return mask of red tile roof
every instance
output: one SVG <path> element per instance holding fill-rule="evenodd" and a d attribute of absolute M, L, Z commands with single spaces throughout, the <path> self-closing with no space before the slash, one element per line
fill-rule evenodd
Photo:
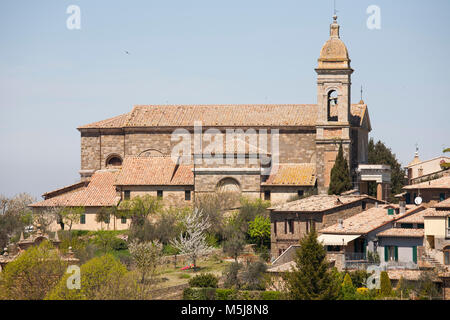
<path fill-rule="evenodd" d="M 55 196 L 43 201 L 32 204 L 29 207 L 40 207 L 63 206 L 83 206 L 88 207 L 92 206 L 97 207 L 117 205 L 119 199 L 116 192 L 116 188 L 114 185 L 118 170 L 99 170 L 93 174 L 87 186 L 65 193 Z"/>
<path fill-rule="evenodd" d="M 424 236 L 424 229 L 400 228 L 391 228 L 377 234 L 378 237 L 389 237 L 416 238 L 420 238 Z"/>
<path fill-rule="evenodd" d="M 278 169 L 275 173 L 271 174 L 268 178 L 262 185 L 273 186 L 271 185 L 290 186 L 314 186 L 316 181 L 316 167 L 314 163 L 303 163 L 299 164 L 279 164 Z"/>
<path fill-rule="evenodd" d="M 123 162 L 123 163 L 115 183 L 117 185 L 194 185 L 192 167 L 193 166 L 184 164 L 178 165 L 169 157 L 126 157 Z"/>
<path fill-rule="evenodd" d="M 86 125 L 80 126 L 79 129 L 100 128 L 150 127 L 192 127 L 195 121 L 201 121 L 203 126 L 243 127 L 292 126 L 315 126 L 317 118 L 317 104 L 289 104 L 283 105 L 279 105 L 138 105 L 133 108 L 131 112 L 112 118 L 96 122 Z M 367 105 L 355 104 L 351 106 L 351 121 L 353 126 L 361 126 L 364 116 L 367 112 Z"/>
<path fill-rule="evenodd" d="M 406 186 L 402 188 L 406 190 L 419 189 L 450 189 L 450 176 L 446 176 L 440 178 L 416 184 Z"/>

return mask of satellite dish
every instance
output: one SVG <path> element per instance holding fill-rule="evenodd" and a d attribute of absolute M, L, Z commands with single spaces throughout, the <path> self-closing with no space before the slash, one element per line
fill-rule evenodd
<path fill-rule="evenodd" d="M 415 200 L 414 199 L 416 205 L 420 205 L 422 202 L 422 198 L 419 196 L 420 197 L 416 197 Z"/>

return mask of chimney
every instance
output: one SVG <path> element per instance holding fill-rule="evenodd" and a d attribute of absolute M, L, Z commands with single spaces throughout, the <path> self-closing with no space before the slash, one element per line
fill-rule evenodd
<path fill-rule="evenodd" d="M 399 212 L 400 214 L 404 214 L 406 211 L 406 202 L 404 201 L 400 201 L 399 204 L 400 211 Z"/>
<path fill-rule="evenodd" d="M 339 229 L 343 229 L 344 228 L 343 225 L 343 219 L 338 219 L 338 223 Z"/>

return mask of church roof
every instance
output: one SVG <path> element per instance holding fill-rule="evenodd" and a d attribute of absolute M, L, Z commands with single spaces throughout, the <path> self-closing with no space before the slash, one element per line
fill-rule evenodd
<path fill-rule="evenodd" d="M 184 164 L 177 165 L 170 157 L 125 157 L 122 166 L 115 182 L 115 185 L 131 185 L 135 186 L 142 185 L 193 185 L 194 181 L 192 170 L 193 166 Z"/>
<path fill-rule="evenodd" d="M 92 176 L 88 184 L 85 186 L 70 192 L 64 193 L 30 205 L 30 207 L 76 206 L 95 207 L 112 206 L 117 204 L 119 199 L 118 199 L 114 183 L 118 173 L 118 170 L 97 170 Z"/>
<path fill-rule="evenodd" d="M 302 163 L 298 164 L 279 164 L 278 168 L 275 173 L 269 175 L 269 178 L 261 185 L 272 186 L 314 186 L 316 181 L 316 165 L 313 163 Z"/>
<path fill-rule="evenodd" d="M 278 105 L 138 105 L 133 108 L 131 112 L 118 116 L 104 120 L 81 126 L 77 129 L 137 128 L 148 127 L 193 127 L 195 121 L 201 121 L 202 126 L 207 127 L 314 127 L 316 123 L 318 111 L 318 106 L 315 104 L 282 104 Z M 364 118 L 368 113 L 366 104 L 353 104 L 351 107 L 351 124 L 358 127 L 362 126 Z"/>

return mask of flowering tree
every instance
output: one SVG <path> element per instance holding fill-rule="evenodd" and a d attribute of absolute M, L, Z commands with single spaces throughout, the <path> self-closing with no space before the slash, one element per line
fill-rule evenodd
<path fill-rule="evenodd" d="M 191 259 L 195 270 L 197 260 L 200 255 L 210 252 L 213 249 L 206 243 L 206 235 L 205 231 L 210 228 L 211 225 L 208 218 L 203 216 L 202 211 L 194 208 L 194 211 L 188 214 L 184 218 L 184 224 L 186 228 L 185 234 L 181 233 L 179 239 L 175 239 L 170 242 L 176 248 L 180 250 L 182 254 L 185 254 Z"/>

